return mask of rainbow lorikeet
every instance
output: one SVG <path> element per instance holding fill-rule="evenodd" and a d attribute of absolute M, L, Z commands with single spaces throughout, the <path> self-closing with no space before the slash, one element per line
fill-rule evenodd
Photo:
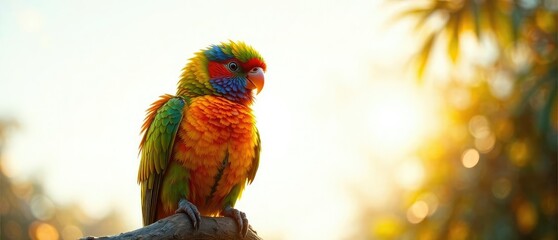
<path fill-rule="evenodd" d="M 230 42 L 213 45 L 196 53 L 185 67 L 178 83 L 176 95 L 163 95 L 148 109 L 146 118 L 142 128 L 143 138 L 140 144 L 140 153 L 141 159 L 138 175 L 141 191 L 142 208 L 144 225 L 148 225 L 160 219 L 178 212 L 186 213 L 193 223 L 194 228 L 198 229 L 201 220 L 200 216 L 223 216 L 232 217 L 236 222 L 242 235 L 247 235 L 248 221 L 244 213 L 233 208 L 245 187 L 254 180 L 259 163 L 260 149 L 260 139 L 254 116 L 250 107 L 254 100 L 254 89 L 258 93 L 263 89 L 266 65 L 259 53 L 250 46 L 242 42 Z"/>

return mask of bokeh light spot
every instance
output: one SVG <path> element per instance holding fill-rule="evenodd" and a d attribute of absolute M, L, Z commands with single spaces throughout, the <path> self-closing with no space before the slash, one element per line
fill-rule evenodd
<path fill-rule="evenodd" d="M 511 181 L 506 178 L 500 178 L 493 182 L 492 187 L 492 192 L 494 196 L 495 197 L 499 199 L 503 199 L 507 197 L 509 194 L 512 188 Z"/>
<path fill-rule="evenodd" d="M 529 151 L 527 143 L 524 141 L 519 140 L 514 142 L 510 145 L 508 153 L 509 157 L 513 164 L 519 167 L 522 167 L 526 165 L 529 155 Z"/>
<path fill-rule="evenodd" d="M 377 221 L 373 224 L 372 229 L 373 234 L 378 237 L 382 238 L 391 239 L 396 238 L 401 232 L 403 228 L 403 225 L 401 221 L 398 217 L 390 215 L 385 215 L 387 216 L 382 217 Z"/>
<path fill-rule="evenodd" d="M 501 71 L 497 73 L 490 79 L 489 84 L 492 95 L 499 99 L 504 100 L 508 98 L 511 94 L 513 92 L 514 86 L 514 81 L 512 76 L 510 73 Z"/>
<path fill-rule="evenodd" d="M 537 223 L 537 213 L 534 207 L 530 202 L 526 201 L 523 201 L 519 206 L 516 211 L 516 219 L 520 232 L 526 234 L 532 231 L 534 227 Z"/>
<path fill-rule="evenodd" d="M 30 228 L 31 233 L 33 233 L 30 235 L 35 237 L 32 239 L 43 240 L 55 240 L 59 239 L 59 234 L 55 227 L 47 223 L 42 222 L 34 222 Z"/>
<path fill-rule="evenodd" d="M 487 137 L 483 138 L 476 138 L 475 141 L 475 147 L 479 152 L 483 153 L 487 153 L 491 151 L 493 149 L 496 142 L 496 140 L 494 134 L 489 134 Z"/>
<path fill-rule="evenodd" d="M 531 67 L 533 60 L 533 56 L 529 53 L 531 53 L 528 45 L 524 43 L 519 43 L 515 46 L 509 46 L 507 51 L 509 56 L 510 56 L 511 63 L 513 63 L 514 68 L 515 68 L 520 72 L 529 71 L 527 70 Z"/>
<path fill-rule="evenodd" d="M 469 149 L 465 151 L 462 156 L 462 163 L 464 167 L 469 168 L 476 166 L 479 161 L 480 157 L 480 155 L 478 151 L 474 149 Z"/>
<path fill-rule="evenodd" d="M 55 207 L 53 202 L 47 197 L 43 195 L 35 195 L 31 200 L 30 205 L 31 211 L 34 216 L 38 219 L 43 220 L 48 220 L 52 218 L 55 212 Z"/>
<path fill-rule="evenodd" d="M 471 96 L 470 92 L 465 89 L 461 88 L 455 88 L 457 89 L 452 89 L 451 92 L 448 97 L 449 97 L 449 101 L 452 105 L 458 109 L 463 110 L 467 109 L 471 104 Z"/>
<path fill-rule="evenodd" d="M 32 184 L 27 182 L 22 182 L 24 183 L 18 184 L 13 186 L 12 190 L 15 195 L 19 198 L 26 201 L 29 201 L 35 190 Z"/>
<path fill-rule="evenodd" d="M 407 214 L 407 220 L 411 223 L 415 224 L 419 223 L 428 215 L 429 211 L 428 204 L 423 201 L 417 201 L 408 209 Z"/>
<path fill-rule="evenodd" d="M 83 234 L 81 230 L 77 227 L 73 225 L 66 225 L 62 231 L 62 239 L 67 240 L 74 239 L 78 239 L 83 236 Z"/>
<path fill-rule="evenodd" d="M 17 222 L 13 220 L 2 220 L 4 225 L 3 227 L 2 225 L 2 229 L 4 236 L 8 239 L 24 239 L 23 235 L 22 226 Z"/>
<path fill-rule="evenodd" d="M 469 122 L 469 130 L 471 134 L 472 135 L 476 138 L 485 138 L 489 136 L 490 132 L 489 122 L 487 118 L 485 116 L 477 115 L 473 117 L 472 117 L 470 121 Z"/>
<path fill-rule="evenodd" d="M 428 216 L 429 216 L 433 215 L 436 211 L 438 207 L 439 203 L 438 197 L 435 194 L 431 193 L 426 193 L 422 195 L 418 198 L 425 202 L 428 206 Z"/>
<path fill-rule="evenodd" d="M 458 222 L 453 223 L 450 228 L 449 237 L 448 239 L 457 240 L 463 240 L 468 239 L 469 230 L 469 226 L 465 222 L 461 221 L 456 221 Z"/>

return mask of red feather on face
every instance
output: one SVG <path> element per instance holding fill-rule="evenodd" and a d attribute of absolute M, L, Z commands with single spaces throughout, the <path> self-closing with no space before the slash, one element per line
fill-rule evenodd
<path fill-rule="evenodd" d="M 229 61 L 225 63 L 219 62 L 209 62 L 208 65 L 208 69 L 209 75 L 211 79 L 218 78 L 222 78 L 231 77 L 235 75 L 225 66 L 231 61 Z"/>
<path fill-rule="evenodd" d="M 208 69 L 209 75 L 211 79 L 220 78 L 232 77 L 235 75 L 225 66 L 229 63 L 233 61 L 239 63 L 243 71 L 247 72 L 256 67 L 261 67 L 265 72 L 266 68 L 266 64 L 257 58 L 254 58 L 244 63 L 241 62 L 236 59 L 234 59 L 224 62 L 217 62 L 213 61 L 208 63 Z"/>
<path fill-rule="evenodd" d="M 259 59 L 255 58 L 253 58 L 248 61 L 244 63 L 241 63 L 242 68 L 246 71 L 248 71 L 255 67 L 261 67 L 265 72 L 266 70 L 266 64 Z"/>

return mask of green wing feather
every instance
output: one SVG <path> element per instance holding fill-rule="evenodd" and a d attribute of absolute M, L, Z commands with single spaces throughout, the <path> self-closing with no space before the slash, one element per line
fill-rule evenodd
<path fill-rule="evenodd" d="M 172 152 L 176 134 L 183 116 L 184 107 L 186 103 L 184 99 L 179 97 L 174 97 L 170 95 L 164 95 L 157 101 L 150 108 L 142 129 L 144 135 L 140 147 L 141 160 L 138 175 L 138 181 L 141 185 L 141 190 L 143 221 L 144 225 L 148 225 L 152 223 L 156 220 L 157 204 L 162 183 Z"/>
<path fill-rule="evenodd" d="M 252 168 L 249 170 L 248 175 L 248 184 L 250 184 L 252 183 L 254 179 L 259 166 L 260 157 L 261 145 L 260 135 L 258 130 L 256 128 L 256 144 L 254 148 L 255 154 L 254 158 L 252 160 Z"/>

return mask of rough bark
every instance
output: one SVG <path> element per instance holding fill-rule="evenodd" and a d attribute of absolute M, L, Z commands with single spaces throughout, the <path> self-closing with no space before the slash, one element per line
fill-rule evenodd
<path fill-rule="evenodd" d="M 113 236 L 97 237 L 84 237 L 79 240 L 119 240 L 138 239 L 189 240 L 205 240 L 228 239 L 262 240 L 250 226 L 246 238 L 241 238 L 237 226 L 232 218 L 224 217 L 203 217 L 198 231 L 194 229 L 190 220 L 185 214 L 175 214 L 166 218 L 160 220 L 152 224 L 132 231 Z"/>

